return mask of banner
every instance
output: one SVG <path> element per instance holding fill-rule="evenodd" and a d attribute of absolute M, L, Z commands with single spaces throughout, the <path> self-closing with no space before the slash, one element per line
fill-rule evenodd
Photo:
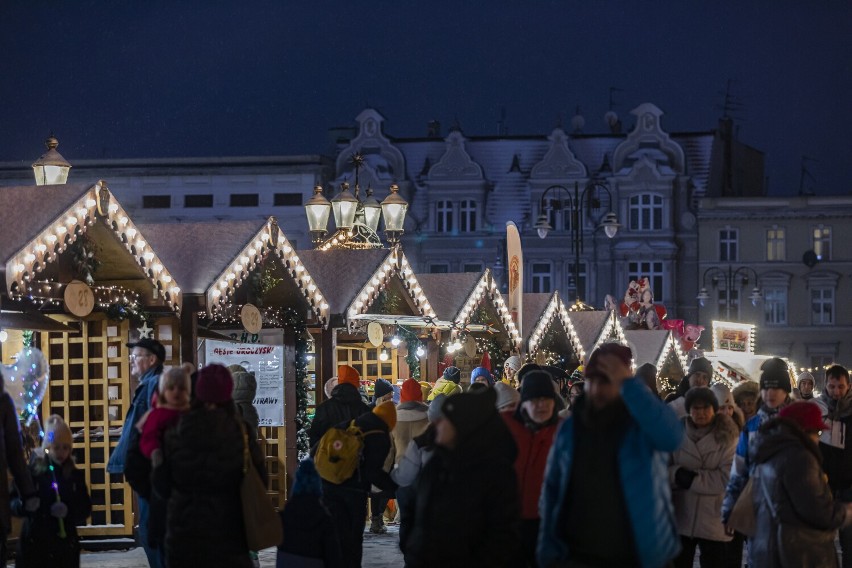
<path fill-rule="evenodd" d="M 523 283 L 524 279 L 523 272 L 523 257 L 520 236 L 517 226 L 509 220 L 506 224 L 507 237 L 508 279 L 508 304 L 510 312 L 521 337 L 524 337 L 524 330 L 522 330 L 522 313 Z"/>
<path fill-rule="evenodd" d="M 257 384 L 257 392 L 253 403 L 258 413 L 260 426 L 284 426 L 284 373 L 283 346 L 275 345 L 237 343 L 207 339 L 205 343 L 205 364 L 218 363 L 226 366 L 239 365 L 254 373 Z"/>

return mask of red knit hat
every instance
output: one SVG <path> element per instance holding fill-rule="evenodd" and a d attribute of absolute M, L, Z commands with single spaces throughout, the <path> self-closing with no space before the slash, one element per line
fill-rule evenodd
<path fill-rule="evenodd" d="M 401 388 L 400 401 L 402 403 L 415 401 L 422 402 L 423 396 L 421 385 L 416 380 L 409 378 L 404 381 Z"/>
<path fill-rule="evenodd" d="M 788 405 L 780 410 L 779 416 L 790 420 L 794 422 L 805 431 L 814 431 L 829 430 L 830 426 L 826 425 L 823 421 L 821 408 L 812 402 L 802 401 Z"/>
<path fill-rule="evenodd" d="M 222 404 L 232 399 L 233 389 L 233 379 L 229 370 L 221 364 L 212 364 L 206 366 L 199 370 L 195 390 L 195 395 L 197 399 L 203 402 L 217 404 Z"/>
<path fill-rule="evenodd" d="M 360 375 L 356 369 L 348 365 L 340 365 L 338 368 L 338 384 L 349 384 L 355 386 L 356 388 L 360 387 Z"/>

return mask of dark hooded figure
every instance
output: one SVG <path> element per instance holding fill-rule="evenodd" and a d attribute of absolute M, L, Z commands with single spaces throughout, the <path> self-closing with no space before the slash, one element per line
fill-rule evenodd
<path fill-rule="evenodd" d="M 510 566 L 519 546 L 519 529 L 520 507 L 514 465 L 517 449 L 513 438 L 496 410 L 496 394 L 492 388 L 478 392 L 460 394 L 448 398 L 442 408 L 443 418 L 436 423 L 436 449 L 417 481 L 412 525 L 403 550 L 407 568 L 442 566 L 446 568 L 479 567 L 497 568 Z"/>

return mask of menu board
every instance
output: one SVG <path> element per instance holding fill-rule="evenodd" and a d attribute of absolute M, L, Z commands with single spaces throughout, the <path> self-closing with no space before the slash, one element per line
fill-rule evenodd
<path fill-rule="evenodd" d="M 205 360 L 207 364 L 220 363 L 226 366 L 233 365 L 240 365 L 250 372 L 254 373 L 257 383 L 257 392 L 253 403 L 258 413 L 260 426 L 284 426 L 284 371 L 283 346 L 277 345 L 238 343 L 206 339 L 205 344 Z"/>

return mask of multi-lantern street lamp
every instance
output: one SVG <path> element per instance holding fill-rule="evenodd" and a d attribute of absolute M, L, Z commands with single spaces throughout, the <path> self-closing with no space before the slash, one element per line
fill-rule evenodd
<path fill-rule="evenodd" d="M 351 248 L 373 248 L 382 246 L 377 236 L 380 219 L 384 219 L 385 235 L 389 244 L 393 246 L 397 244 L 404 232 L 404 224 L 408 204 L 399 194 L 399 186 L 395 184 L 391 185 L 389 195 L 380 203 L 374 198 L 372 188 L 367 188 L 365 200 L 360 198 L 359 171 L 363 164 L 363 156 L 355 155 L 352 160 L 355 167 L 355 190 L 353 194 L 347 182 L 341 183 L 341 192 L 330 201 L 324 197 L 322 186 L 316 185 L 312 198 L 305 205 L 306 214 L 314 247 L 324 248 L 339 246 Z M 332 211 L 337 231 L 330 238 L 326 239 L 329 218 Z"/>
<path fill-rule="evenodd" d="M 749 275 L 754 276 L 754 285 L 748 298 L 755 307 L 763 298 L 759 285 L 759 279 L 755 270 L 747 266 L 743 266 L 734 269 L 732 265 L 728 265 L 727 270 L 717 266 L 706 268 L 702 278 L 702 286 L 696 298 L 699 302 L 700 306 L 704 307 L 710 296 L 707 286 L 707 276 L 712 274 L 712 284 L 714 289 L 720 281 L 724 281 L 726 298 L 726 319 L 731 320 L 732 291 L 749 284 Z"/>
<path fill-rule="evenodd" d="M 550 224 L 548 218 L 548 211 L 567 209 L 571 211 L 571 220 L 572 250 L 576 256 L 572 271 L 576 295 L 576 301 L 572 309 L 587 309 L 581 300 L 579 283 L 580 265 L 580 255 L 583 249 L 584 237 L 583 229 L 584 221 L 584 212 L 590 216 L 592 209 L 600 209 L 600 200 L 595 197 L 597 191 L 602 189 L 607 195 L 609 204 L 613 203 L 612 195 L 609 189 L 605 184 L 593 180 L 580 192 L 579 183 L 575 182 L 573 190 L 573 195 L 568 187 L 560 185 L 552 185 L 545 190 L 540 198 L 539 216 L 535 225 L 539 238 L 544 239 L 553 228 Z M 602 228 L 609 239 L 614 238 L 620 226 L 616 214 L 610 210 L 601 220 L 599 225 L 595 229 Z M 560 200 L 554 200 L 546 201 L 547 195 L 556 190 L 564 192 L 567 198 L 565 204 Z"/>

